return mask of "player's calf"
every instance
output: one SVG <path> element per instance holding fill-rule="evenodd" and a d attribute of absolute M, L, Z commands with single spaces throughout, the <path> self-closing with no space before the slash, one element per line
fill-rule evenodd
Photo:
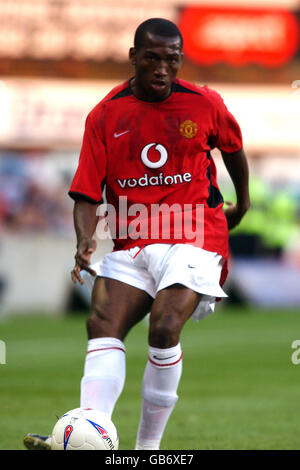
<path fill-rule="evenodd" d="M 182 353 L 180 343 L 174 347 L 161 349 L 157 348 L 149 347 L 149 354 L 144 376 L 142 393 L 143 397 L 142 411 L 139 426 L 136 445 L 136 450 L 152 450 L 159 449 L 160 442 L 166 425 L 169 418 L 178 399 L 177 390 L 182 370 Z"/>

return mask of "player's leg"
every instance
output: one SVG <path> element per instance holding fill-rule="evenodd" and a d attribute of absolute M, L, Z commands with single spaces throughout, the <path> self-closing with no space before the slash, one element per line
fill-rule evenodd
<path fill-rule="evenodd" d="M 88 341 L 88 347 L 84 369 L 84 373 L 81 383 L 81 394 L 80 407 L 95 408 L 111 416 L 115 405 L 122 391 L 124 385 L 126 368 L 124 339 L 131 328 L 143 318 L 150 310 L 153 299 L 145 291 L 113 279 L 100 277 L 96 279 L 92 295 L 91 315 L 87 321 Z"/>
<path fill-rule="evenodd" d="M 199 303 L 201 296 L 202 295 L 180 284 L 174 284 L 159 291 L 151 308 L 149 334 L 149 345 L 155 348 L 169 348 L 178 344 L 182 329 L 185 323 L 190 317 Z"/>
<path fill-rule="evenodd" d="M 142 412 L 137 436 L 136 449 L 159 449 L 160 442 L 166 425 L 172 411 L 177 401 L 177 388 L 180 380 L 182 369 L 182 353 L 179 340 L 182 329 L 186 321 L 193 313 L 199 302 L 201 295 L 179 284 L 175 284 L 158 292 L 151 310 L 149 332 L 149 355 L 143 379 L 143 395 Z"/>
<path fill-rule="evenodd" d="M 120 281 L 114 279 L 102 277 L 97 277 L 95 281 L 91 299 L 91 312 L 87 322 L 87 327 L 88 339 L 103 337 L 115 337 L 123 341 L 131 328 L 141 320 L 150 312 L 153 301 L 152 297 L 142 290 Z"/>
<path fill-rule="evenodd" d="M 123 388 L 125 377 L 125 348 L 123 341 L 130 329 L 144 317 L 150 310 L 153 299 L 145 291 L 112 279 L 98 277 L 95 281 L 92 294 L 91 313 L 87 321 L 88 343 L 88 352 L 85 360 L 84 375 L 81 382 L 81 406 L 99 409 L 110 415 Z M 26 448 L 32 450 L 51 450 L 51 436 L 43 436 L 36 434 L 27 434 L 23 441 Z"/>

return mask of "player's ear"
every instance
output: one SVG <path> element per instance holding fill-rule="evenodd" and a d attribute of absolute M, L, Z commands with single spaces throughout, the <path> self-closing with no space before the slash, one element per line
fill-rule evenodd
<path fill-rule="evenodd" d="M 131 49 L 130 47 L 129 54 L 129 59 L 132 65 L 135 66 L 136 64 L 136 50 L 133 46 Z"/>

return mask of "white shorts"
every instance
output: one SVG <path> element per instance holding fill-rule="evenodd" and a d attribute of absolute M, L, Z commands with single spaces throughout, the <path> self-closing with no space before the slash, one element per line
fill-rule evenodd
<path fill-rule="evenodd" d="M 173 284 L 181 284 L 203 295 L 192 316 L 194 322 L 214 312 L 216 298 L 227 297 L 219 283 L 224 260 L 220 255 L 214 252 L 210 252 L 188 244 L 150 244 L 141 249 L 137 247 L 126 250 L 112 252 L 106 255 L 102 261 L 96 263 L 91 266 L 99 276 L 115 279 L 145 291 L 154 299 L 159 291 Z M 81 274 L 90 293 L 91 294 L 95 278 L 85 271 Z"/>

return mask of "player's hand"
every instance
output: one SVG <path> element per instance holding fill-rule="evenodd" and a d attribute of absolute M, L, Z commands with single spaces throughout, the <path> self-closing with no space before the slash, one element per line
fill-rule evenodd
<path fill-rule="evenodd" d="M 91 256 L 95 252 L 97 245 L 96 240 L 92 239 L 83 239 L 78 245 L 76 254 L 75 255 L 75 266 L 71 273 L 71 277 L 74 284 L 78 281 L 81 285 L 85 283 L 80 274 L 80 271 L 83 270 L 88 272 L 95 277 L 97 272 L 90 268 Z"/>
<path fill-rule="evenodd" d="M 230 230 L 237 226 L 240 222 L 247 210 L 247 208 L 243 209 L 238 206 L 238 205 L 228 201 L 224 203 L 228 206 L 224 211 L 227 221 L 229 231 Z"/>

